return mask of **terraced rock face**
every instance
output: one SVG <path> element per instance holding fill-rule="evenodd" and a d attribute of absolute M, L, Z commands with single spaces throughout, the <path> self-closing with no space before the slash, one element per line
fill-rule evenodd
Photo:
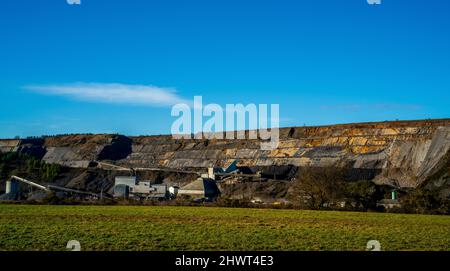
<path fill-rule="evenodd" d="M 24 151 L 41 156 L 43 160 L 72 167 L 88 167 L 91 160 L 112 160 L 119 165 L 130 167 L 159 167 L 183 169 L 188 168 L 204 168 L 214 166 L 221 166 L 238 159 L 238 165 L 254 171 L 276 167 L 350 167 L 355 171 L 355 179 L 371 179 L 379 183 L 389 183 L 404 187 L 416 187 L 444 168 L 449 167 L 448 162 L 441 162 L 450 150 L 450 119 L 442 120 L 410 121 L 353 124 L 329 126 L 284 128 L 280 130 L 280 142 L 277 149 L 270 151 L 261 150 L 259 140 L 175 140 L 168 136 L 127 137 L 118 135 L 77 135 L 52 137 L 41 140 L 0 140 L 0 151 Z"/>

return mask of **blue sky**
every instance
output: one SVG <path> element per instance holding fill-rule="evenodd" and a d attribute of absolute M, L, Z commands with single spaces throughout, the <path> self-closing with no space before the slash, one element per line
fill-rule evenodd
<path fill-rule="evenodd" d="M 202 95 L 204 103 L 269 103 L 280 103 L 281 126 L 294 126 L 405 119 L 450 118 L 450 0 L 383 0 L 381 5 L 368 5 L 365 0 L 177 0 L 82 0 L 81 5 L 68 5 L 65 0 L 5 0 L 0 5 L 0 137 L 29 136 L 48 134 L 88 132 L 95 133 L 120 133 L 130 135 L 153 134 L 168 134 L 174 118 L 170 114 L 172 102 L 192 100 L 194 95 Z"/>

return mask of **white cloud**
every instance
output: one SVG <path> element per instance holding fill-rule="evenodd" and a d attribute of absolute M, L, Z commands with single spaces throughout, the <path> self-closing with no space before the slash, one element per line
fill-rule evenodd
<path fill-rule="evenodd" d="M 171 88 L 163 88 L 154 86 L 140 85 L 131 85 L 115 83 L 73 83 L 71 84 L 39 85 L 34 85 L 24 86 L 25 89 L 43 94 L 63 96 L 85 101 L 105 103 L 127 104 L 136 105 L 161 106 L 170 106 L 179 103 L 184 103 L 189 104 L 189 102 L 178 96 L 175 89 Z"/>

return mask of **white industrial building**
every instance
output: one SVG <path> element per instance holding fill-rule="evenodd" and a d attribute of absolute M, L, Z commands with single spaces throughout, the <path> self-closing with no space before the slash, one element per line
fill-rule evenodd
<path fill-rule="evenodd" d="M 167 185 L 163 184 L 153 184 L 149 181 L 137 181 L 136 176 L 117 176 L 115 179 L 114 193 L 114 197 L 128 198 L 131 197 L 149 199 L 165 199 L 170 198 L 170 194 L 168 190 Z"/>

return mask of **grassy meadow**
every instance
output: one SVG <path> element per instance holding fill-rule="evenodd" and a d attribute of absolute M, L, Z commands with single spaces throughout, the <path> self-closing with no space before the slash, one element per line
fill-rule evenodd
<path fill-rule="evenodd" d="M 249 209 L 201 207 L 140 206 L 61 206 L 39 205 L 0 205 L 0 250 L 66 250 L 66 245 L 69 240 L 79 240 L 82 251 L 113 250 L 169 250 L 173 251 L 192 250 L 258 250 L 365 250 L 367 241 L 374 239 L 380 241 L 382 250 L 450 250 L 450 216 L 409 215 L 403 214 L 369 213 L 295 210 Z"/>

